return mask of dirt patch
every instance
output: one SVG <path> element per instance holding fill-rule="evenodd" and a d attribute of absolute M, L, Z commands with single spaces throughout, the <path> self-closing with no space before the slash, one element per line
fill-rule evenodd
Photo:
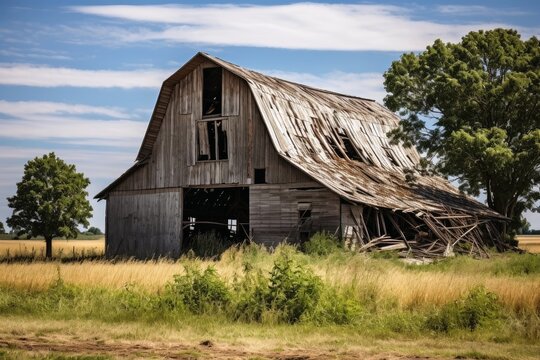
<path fill-rule="evenodd" d="M 211 347 L 204 341 L 199 344 L 189 344 L 141 341 L 106 341 L 99 339 L 81 339 L 77 337 L 59 336 L 19 336 L 4 334 L 0 340 L 0 348 L 13 349 L 36 353 L 50 352 L 68 354 L 97 354 L 120 358 L 143 358 L 154 357 L 172 359 L 262 359 L 288 360 L 357 359 L 382 360 L 422 360 L 427 359 L 434 360 L 434 358 L 402 356 L 394 354 L 382 354 L 372 355 L 364 353 L 348 351 L 342 352 L 329 352 L 306 349 L 299 349 L 279 351 L 248 351 L 241 348 L 222 345 L 211 342 Z"/>

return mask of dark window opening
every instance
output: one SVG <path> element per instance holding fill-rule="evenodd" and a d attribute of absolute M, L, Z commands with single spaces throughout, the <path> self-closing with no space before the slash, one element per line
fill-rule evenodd
<path fill-rule="evenodd" d="M 254 183 L 257 184 L 264 184 L 266 183 L 265 174 L 265 168 L 259 169 L 255 168 L 257 169 L 254 169 Z"/>
<path fill-rule="evenodd" d="M 222 70 L 219 66 L 214 68 L 205 68 L 203 71 L 203 88 L 202 111 L 202 116 L 216 116 L 221 115 L 222 87 Z"/>
<path fill-rule="evenodd" d="M 213 121 L 199 121 L 198 124 L 197 138 L 198 150 L 198 161 L 213 160 L 223 160 L 228 159 L 227 135 L 223 120 L 217 120 Z"/>
<path fill-rule="evenodd" d="M 311 210 L 299 210 L 299 221 L 300 225 L 303 225 L 307 223 L 311 220 Z"/>
<path fill-rule="evenodd" d="M 298 203 L 298 220 L 299 226 L 311 225 L 311 203 Z"/>

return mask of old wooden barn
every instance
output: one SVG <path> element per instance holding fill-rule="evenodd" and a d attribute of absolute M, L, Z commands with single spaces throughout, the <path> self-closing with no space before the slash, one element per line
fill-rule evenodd
<path fill-rule="evenodd" d="M 399 117 L 374 101 L 313 88 L 257 73 L 203 53 L 198 53 L 163 83 L 149 124 L 134 165 L 95 197 L 106 200 L 106 252 L 108 256 L 132 256 L 140 258 L 163 256 L 177 257 L 190 246 L 191 238 L 198 233 L 211 231 L 236 240 L 248 239 L 272 246 L 282 241 L 303 242 L 317 231 L 324 230 L 335 234 L 355 249 L 399 249 L 414 256 L 440 256 L 456 252 L 482 255 L 488 245 L 502 246 L 496 224 L 503 218 L 482 204 L 462 194 L 443 178 L 418 176 L 414 182 L 406 181 L 405 173 L 419 162 L 419 155 L 414 149 L 392 144 L 385 134 L 398 125 Z"/>

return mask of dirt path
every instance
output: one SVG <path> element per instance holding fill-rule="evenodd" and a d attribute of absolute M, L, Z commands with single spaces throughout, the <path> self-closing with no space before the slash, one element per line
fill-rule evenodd
<path fill-rule="evenodd" d="M 73 355 L 80 354 L 94 355 L 98 354 L 121 358 L 143 358 L 154 357 L 170 359 L 257 359 L 294 360 L 351 359 L 388 360 L 418 360 L 425 359 L 436 360 L 433 358 L 402 356 L 394 354 L 384 354 L 370 355 L 359 352 L 331 352 L 315 351 L 308 349 L 298 349 L 275 352 L 267 351 L 254 352 L 228 346 L 222 346 L 209 341 L 191 345 L 179 343 L 172 343 L 141 341 L 109 341 L 86 339 L 64 336 L 15 336 L 3 334 L 0 338 L 0 349 L 20 350 L 35 353 L 43 353 L 54 352 Z"/>

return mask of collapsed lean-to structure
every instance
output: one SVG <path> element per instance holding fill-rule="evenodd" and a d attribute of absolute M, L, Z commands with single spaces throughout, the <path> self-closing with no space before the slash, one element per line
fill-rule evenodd
<path fill-rule="evenodd" d="M 226 218 L 217 209 L 215 219 L 205 218 L 204 211 L 195 208 L 210 205 L 194 195 L 194 189 L 244 188 L 247 192 L 246 215 L 241 220 L 244 235 L 260 242 L 269 242 L 265 237 L 273 237 L 272 242 L 278 240 L 301 241 L 304 235 L 319 230 L 332 231 L 356 250 L 398 249 L 414 257 L 429 257 L 460 253 L 485 255 L 487 246 L 505 247 L 497 229 L 505 218 L 477 201 L 461 193 L 446 180 L 438 177 L 418 176 L 414 182 L 406 181 L 406 173 L 419 163 L 417 150 L 390 143 L 386 134 L 398 125 L 399 117 L 374 101 L 313 88 L 254 72 L 201 52 L 163 83 L 154 112 L 134 166 L 95 197 L 108 200 L 107 239 L 111 254 L 130 254 L 144 242 L 131 247 L 118 244 L 137 228 L 148 236 L 149 231 L 167 237 L 166 242 L 156 238 L 153 251 L 135 251 L 146 256 L 166 253 L 178 237 L 181 244 L 170 255 L 186 247 L 186 230 L 194 230 L 197 221 L 220 224 Z M 205 70 L 209 68 L 222 68 L 220 114 L 204 115 Z M 177 189 L 177 197 L 162 199 L 179 205 L 155 206 L 160 215 L 152 214 L 141 201 L 143 194 L 157 193 Z M 134 223 L 133 217 L 148 223 L 144 230 Z M 228 218 L 234 217 L 232 200 L 228 201 Z M 205 153 L 222 151 L 211 162 Z M 321 210 L 316 199 L 325 199 Z M 171 219 L 172 215 L 180 219 L 181 223 Z M 208 139 L 208 130 L 214 137 Z"/>

